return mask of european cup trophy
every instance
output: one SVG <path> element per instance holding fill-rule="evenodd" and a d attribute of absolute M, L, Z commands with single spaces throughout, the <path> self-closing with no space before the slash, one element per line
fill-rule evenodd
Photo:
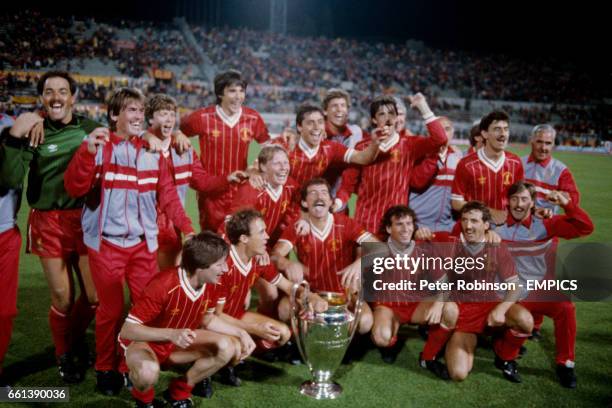
<path fill-rule="evenodd" d="M 304 382 L 301 386 L 300 393 L 318 399 L 333 399 L 339 396 L 343 388 L 332 380 L 334 373 L 340 365 L 353 336 L 358 323 L 361 309 L 361 293 L 347 295 L 342 293 L 324 292 L 318 292 L 318 295 L 328 302 L 328 309 L 323 312 L 308 312 L 307 298 L 310 291 L 308 283 L 304 281 L 301 285 L 295 284 L 291 295 L 292 327 L 300 353 L 312 376 L 312 380 Z M 300 287 L 304 288 L 298 296 L 298 292 Z"/>

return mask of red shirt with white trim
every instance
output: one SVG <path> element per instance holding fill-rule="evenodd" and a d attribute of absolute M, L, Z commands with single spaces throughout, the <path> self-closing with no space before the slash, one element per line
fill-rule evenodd
<path fill-rule="evenodd" d="M 468 201 L 477 200 L 482 202 L 490 208 L 498 210 L 505 210 L 507 206 L 507 191 L 510 186 L 524 178 L 523 166 L 519 157 L 512 153 L 506 151 L 498 161 L 494 162 L 485 156 L 484 149 L 479 149 L 477 152 L 463 158 L 457 166 L 450 199 Z"/>
<path fill-rule="evenodd" d="M 323 176 L 330 166 L 336 167 L 345 163 L 349 163 L 351 157 L 354 152 L 354 149 L 346 147 L 340 143 L 328 140 L 323 140 L 318 147 L 314 148 L 309 147 L 301 137 L 296 147 L 289 155 L 289 159 L 291 167 L 291 176 L 300 186 L 304 184 L 312 178 Z"/>
<path fill-rule="evenodd" d="M 198 135 L 199 139 L 202 165 L 209 174 L 226 176 L 235 171 L 246 169 L 249 146 L 252 140 L 263 143 L 269 140 L 270 136 L 263 120 L 257 111 L 243 106 L 240 113 L 234 117 L 228 117 L 219 106 L 215 105 L 197 110 L 181 120 L 180 128 L 183 133 L 189 136 Z"/>
<path fill-rule="evenodd" d="M 222 303 L 226 300 L 221 297 L 220 285 L 206 284 L 196 291 L 189 282 L 186 271 L 181 268 L 170 268 L 155 275 L 143 291 L 141 296 L 131 310 L 126 318 L 126 322 L 145 325 L 150 327 L 179 329 L 188 328 L 194 330 L 200 327 L 205 313 L 213 313 L 218 303 Z"/>
<path fill-rule="evenodd" d="M 229 271 L 222 276 L 221 283 L 226 300 L 223 312 L 232 317 L 239 319 L 243 316 L 247 309 L 245 302 L 248 293 L 255 283 L 260 277 L 274 285 L 278 283 L 281 278 L 281 276 L 272 264 L 263 266 L 257 264 L 256 260 L 253 258 L 246 264 L 242 262 L 235 246 L 231 244 L 229 254 L 227 261 Z"/>
<path fill-rule="evenodd" d="M 279 242 L 284 242 L 294 249 L 300 262 L 308 268 L 308 276 L 304 276 L 314 291 L 321 291 L 344 292 L 338 272 L 352 263 L 355 259 L 355 248 L 362 242 L 371 238 L 371 234 L 355 221 L 340 213 L 329 214 L 325 227 L 321 231 L 312 224 L 310 226 L 311 232 L 303 236 L 298 236 L 294 228 L 287 228 L 283 233 Z"/>

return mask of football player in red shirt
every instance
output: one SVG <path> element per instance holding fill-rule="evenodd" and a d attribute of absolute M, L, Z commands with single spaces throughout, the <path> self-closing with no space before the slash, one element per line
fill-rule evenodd
<path fill-rule="evenodd" d="M 153 407 L 154 387 L 159 378 L 160 369 L 172 366 L 191 364 L 184 376 L 172 379 L 165 396 L 172 406 L 191 407 L 191 391 L 195 384 L 214 373 L 231 361 L 237 362 L 249 356 L 255 346 L 249 335 L 243 330 L 216 316 L 214 312 L 218 304 L 222 303 L 218 282 L 228 270 L 227 262 L 228 246 L 219 235 L 206 231 L 186 241 L 182 253 L 181 265 L 159 273 L 148 284 L 143 295 L 131 309 L 120 332 L 119 342 L 124 349 L 130 379 L 133 385 L 132 394 L 139 407 Z"/>

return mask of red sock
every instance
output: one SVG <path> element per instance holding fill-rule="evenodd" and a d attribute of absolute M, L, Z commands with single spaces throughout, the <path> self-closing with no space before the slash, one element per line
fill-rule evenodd
<path fill-rule="evenodd" d="M 512 329 L 506 329 L 503 336 L 498 338 L 494 342 L 494 351 L 498 357 L 505 361 L 514 360 L 517 358 L 521 347 L 527 339 L 529 335 L 518 332 Z"/>
<path fill-rule="evenodd" d="M 434 326 L 429 326 L 428 337 L 423 349 L 422 356 L 422 360 L 435 360 L 436 356 L 445 345 L 449 338 L 452 333 L 452 331 L 440 325 L 436 325 Z"/>
<path fill-rule="evenodd" d="M 69 327 L 70 325 L 69 313 L 65 314 L 58 311 L 51 305 L 49 312 L 49 322 L 52 336 L 55 347 L 55 353 L 57 357 L 68 352 L 69 351 L 68 340 Z"/>
<path fill-rule="evenodd" d="M 170 383 L 169 387 L 170 395 L 173 400 L 182 400 L 189 399 L 192 394 L 191 394 L 193 387 L 187 383 L 185 377 L 180 377 L 178 378 L 174 378 Z"/>
<path fill-rule="evenodd" d="M 11 337 L 13 325 L 13 316 L 0 316 L 0 373 L 1 371 L 2 364 L 6 353 L 7 352 Z"/>
<path fill-rule="evenodd" d="M 254 352 L 254 354 L 264 353 L 279 347 L 279 343 L 276 341 L 270 341 L 263 339 L 260 338 L 255 340 L 256 348 Z"/>
<path fill-rule="evenodd" d="M 81 294 L 73 306 L 70 313 L 70 334 L 72 338 L 72 344 L 77 342 L 84 341 L 84 336 L 89 325 L 95 316 L 97 305 L 89 303 L 89 302 L 85 294 Z"/>
<path fill-rule="evenodd" d="M 155 394 L 154 389 L 154 387 L 150 387 L 150 388 L 144 391 L 140 391 L 135 387 L 133 387 L 131 391 L 133 398 L 139 401 L 147 404 L 153 402 Z"/>

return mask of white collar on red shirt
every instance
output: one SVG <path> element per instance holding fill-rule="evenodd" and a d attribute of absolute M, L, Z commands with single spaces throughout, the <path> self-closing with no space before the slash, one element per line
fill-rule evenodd
<path fill-rule="evenodd" d="M 387 242 L 392 255 L 401 255 L 401 256 L 405 255 L 410 256 L 414 250 L 415 248 L 415 242 L 416 241 L 412 240 L 407 248 L 404 249 L 400 248 L 389 236 L 389 238 Z"/>
<path fill-rule="evenodd" d="M 206 287 L 205 283 L 200 289 L 196 291 L 191 285 L 189 281 L 189 277 L 184 269 L 179 267 L 178 270 L 180 285 L 184 292 L 188 297 L 191 301 L 195 301 L 200 298 L 200 297 L 204 292 Z"/>
<path fill-rule="evenodd" d="M 379 148 L 382 152 L 386 153 L 387 152 L 392 148 L 399 142 L 400 138 L 399 134 L 395 131 L 388 139 L 383 142 L 379 144 Z"/>
<path fill-rule="evenodd" d="M 460 239 L 463 246 L 470 254 L 475 255 L 479 253 L 484 249 L 486 245 L 486 241 L 484 237 L 481 242 L 473 243 L 468 243 L 465 238 L 462 232 L 460 235 Z"/>
<path fill-rule="evenodd" d="M 269 183 L 265 183 L 265 190 L 270 197 L 274 202 L 277 202 L 280 198 L 282 194 L 283 189 L 283 185 L 279 185 L 275 190 Z"/>
<path fill-rule="evenodd" d="M 321 241 L 325 241 L 332 229 L 334 218 L 332 214 L 330 213 L 327 218 L 326 223 L 323 229 L 324 230 L 320 230 L 311 222 L 310 221 L 311 232 L 315 238 Z"/>
<path fill-rule="evenodd" d="M 489 159 L 484 152 L 485 148 L 482 148 L 477 151 L 478 159 L 486 166 L 493 171 L 497 173 L 503 166 L 505 161 L 505 152 L 503 152 L 500 158 L 496 161 Z"/>
<path fill-rule="evenodd" d="M 232 127 L 234 127 L 238 122 L 241 116 L 242 112 L 242 108 L 240 108 L 239 112 L 231 116 L 228 116 L 223 110 L 220 105 L 216 105 L 216 112 L 217 114 L 227 126 Z"/>
<path fill-rule="evenodd" d="M 238 270 L 242 275 L 246 277 L 248 275 L 252 268 L 252 262 L 250 261 L 246 264 L 243 263 L 241 259 L 235 246 L 231 244 L 230 249 L 230 256 L 234 264 Z"/>
<path fill-rule="evenodd" d="M 298 143 L 298 147 L 303 151 L 307 158 L 311 160 L 317 155 L 320 145 L 320 144 L 315 147 L 316 148 L 312 148 L 302 139 L 304 138 L 300 138 Z"/>

